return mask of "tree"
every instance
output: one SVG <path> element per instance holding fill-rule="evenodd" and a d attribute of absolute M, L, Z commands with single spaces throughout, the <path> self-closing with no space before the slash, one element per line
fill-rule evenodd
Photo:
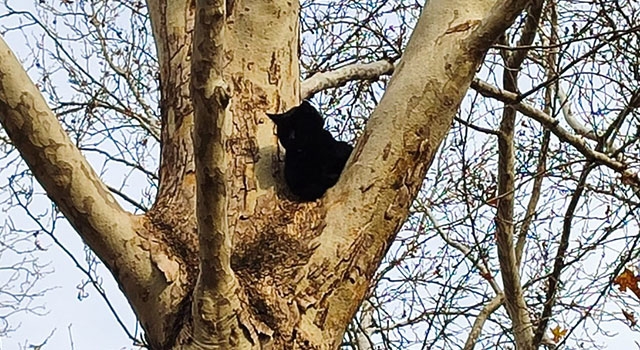
<path fill-rule="evenodd" d="M 478 342 L 498 342 L 505 333 L 520 350 L 552 344 L 546 333 L 555 308 L 570 312 L 580 308 L 559 302 L 561 272 L 610 236 L 581 241 L 582 249 L 568 250 L 576 208 L 584 196 L 590 172 L 603 166 L 618 174 L 625 186 L 623 204 L 634 207 L 629 198 L 639 182 L 626 149 L 637 148 L 637 136 L 629 137 L 621 131 L 633 124 L 625 119 L 637 103 L 635 91 L 619 118 L 608 118 L 589 129 L 571 117 L 567 95 L 557 83 L 578 62 L 582 68 L 608 48 L 621 56 L 628 54 L 614 40 L 627 40 L 627 48 L 633 48 L 634 21 L 619 22 L 629 7 L 599 4 L 611 18 L 586 12 L 583 27 L 564 34 L 575 45 L 587 40 L 594 47 L 572 61 L 557 49 L 570 46 L 560 40 L 558 12 L 572 15 L 581 5 L 559 10 L 554 1 L 428 1 L 405 47 L 403 38 L 409 25 L 400 24 L 395 34 L 369 28 L 363 21 L 343 43 L 332 46 L 332 53 L 301 64 L 311 77 L 300 82 L 299 4 L 285 1 L 152 1 L 146 2 L 157 52 L 160 98 L 159 131 L 145 86 L 154 82 L 124 63 L 143 66 L 132 51 L 144 45 L 115 31 L 115 37 L 133 44 L 114 49 L 108 32 L 116 21 L 93 3 L 85 18 L 111 70 L 127 88 L 123 104 L 113 87 L 72 65 L 65 68 L 90 99 L 77 105 L 57 103 L 64 108 L 80 107 L 92 123 L 99 109 L 115 111 L 146 134 L 139 141 L 158 138 L 161 149 L 155 201 L 136 216 L 124 210 L 112 194 L 128 199 L 118 189 L 107 187 L 69 137 L 39 91 L 4 42 L 0 42 L 0 121 L 12 143 L 58 208 L 115 277 L 142 324 L 150 348 L 336 348 L 363 300 L 368 298 L 356 320 L 362 329 L 354 331 L 353 347 L 366 347 L 377 331 L 388 348 L 397 340 L 386 337 L 406 321 L 396 321 L 386 330 L 372 310 L 385 310 L 378 300 L 393 302 L 394 292 L 383 296 L 385 274 L 417 254 L 427 224 L 447 246 L 459 252 L 473 279 L 457 283 L 453 273 L 440 264 L 430 265 L 434 278 L 447 277 L 427 325 L 437 327 L 441 337 L 419 339 L 425 344 L 449 341 L 451 324 L 459 324 L 457 317 L 472 321 L 464 347 L 471 348 Z M 282 112 L 315 93 L 356 80 L 370 80 L 394 72 L 359 138 L 352 156 L 337 184 L 321 200 L 302 204 L 289 196 L 283 185 L 276 139 L 265 112 Z M 535 214 L 553 212 L 556 208 L 537 204 L 540 197 L 574 181 L 571 161 L 584 163 L 564 216 L 562 235 L 541 239 L 532 224 L 546 222 Z M 441 176 L 434 176 L 431 186 L 442 194 L 416 198 L 441 143 L 448 134 L 440 154 L 454 155 L 452 164 L 437 164 L 436 171 L 448 171 L 459 180 L 441 184 Z M 482 123 L 473 104 L 466 119 L 458 110 L 469 86 L 486 97 L 485 114 L 493 113 L 495 101 L 501 101 L 502 116 Z M 419 217 L 413 237 L 397 237 L 411 244 L 380 268 L 382 261 L 404 223 Z M 359 50 L 393 37 L 399 40 L 379 46 L 391 52 L 381 61 L 365 63 Z M 525 244 L 542 246 L 525 261 L 539 261 L 542 270 L 522 264 Z M 302 16 L 306 33 L 325 30 L 321 19 Z M 478 337 L 492 315 L 502 329 L 483 340 Z M 597 28 L 614 27 L 611 32 L 584 38 L 599 17 L 606 17 Z M 561 150 L 557 156 L 558 173 L 546 170 L 551 146 Z M 500 89 L 474 77 L 482 64 L 486 76 L 502 82 Z M 479 303 L 467 308 L 459 290 L 474 292 Z M 139 18 L 145 7 L 140 1 L 123 2 Z M 471 130 L 488 140 L 477 146 L 468 141 Z M 562 111 L 572 132 L 560 126 L 554 112 Z M 525 118 L 517 130 L 517 112 L 540 123 L 536 128 Z M 41 87 L 53 100 L 60 95 L 44 83 Z M 398 0 L 389 11 L 399 11 L 411 5 Z M 385 4 L 368 7 L 371 20 Z M 548 181 L 558 174 L 562 179 L 555 189 Z M 346 19 L 359 7 L 340 9 Z M 323 74 L 329 63 L 344 67 Z M 591 192 L 604 192 L 602 184 L 595 182 Z M 618 269 L 632 259 L 632 252 L 618 263 Z M 419 324 L 422 317 L 410 317 L 406 324 Z M 473 160 L 467 148 L 481 148 Z M 516 130 L 528 136 L 516 143 Z M 519 191 L 531 179 L 531 192 Z M 626 216 L 606 230 L 614 232 Z M 519 92 L 523 81 L 534 88 Z M 567 334 L 556 327 L 558 341 Z M 378 284 L 379 291 L 370 293 L 369 286 Z M 564 109 L 551 102 L 558 97 Z M 611 190 L 609 198 L 623 195 Z M 560 145 L 552 145 L 552 133 Z"/>

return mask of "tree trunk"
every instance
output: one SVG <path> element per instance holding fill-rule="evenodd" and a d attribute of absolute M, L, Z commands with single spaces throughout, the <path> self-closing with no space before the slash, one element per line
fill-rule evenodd
<path fill-rule="evenodd" d="M 192 1 L 147 0 L 160 62 L 162 126 L 159 194 L 151 211 L 135 218 L 121 209 L 64 133 L 51 111 L 3 42 L 0 51 L 0 121 L 46 191 L 114 275 L 142 323 L 151 349 L 333 349 L 339 346 L 344 331 L 364 297 L 374 273 L 407 215 L 411 201 L 415 198 L 427 170 L 487 49 L 524 7 L 527 1 L 463 1 L 429 0 L 383 98 L 368 122 L 338 183 L 319 201 L 300 203 L 288 195 L 281 175 L 282 157 L 272 123 L 265 114 L 285 111 L 299 103 L 298 24 L 299 3 L 281 0 Z"/>

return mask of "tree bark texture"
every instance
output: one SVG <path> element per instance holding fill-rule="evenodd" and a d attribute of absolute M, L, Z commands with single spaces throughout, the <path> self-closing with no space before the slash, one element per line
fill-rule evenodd
<path fill-rule="evenodd" d="M 372 277 L 406 217 L 427 170 L 487 49 L 526 5 L 527 1 L 465 1 L 431 0 L 427 4 L 382 99 L 367 124 L 338 183 L 316 202 L 299 203 L 286 192 L 281 168 L 283 156 L 274 133 L 274 126 L 264 113 L 283 112 L 299 103 L 298 25 L 299 3 L 281 0 L 147 0 L 160 64 L 162 141 L 159 192 L 152 210 L 136 218 L 122 210 L 60 127 L 54 115 L 4 43 L 0 42 L 0 121 L 43 187 L 83 238 L 114 274 L 144 327 L 151 349 L 336 349 L 344 331 L 364 297 Z"/>

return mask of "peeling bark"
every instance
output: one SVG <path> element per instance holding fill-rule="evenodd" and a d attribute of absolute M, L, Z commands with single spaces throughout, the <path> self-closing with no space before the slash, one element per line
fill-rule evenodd
<path fill-rule="evenodd" d="M 0 66 L 0 120 L 49 193 L 81 234 L 114 273 L 142 323 L 152 349 L 212 349 L 216 348 L 331 349 L 338 347 L 344 331 L 364 297 L 372 277 L 408 213 L 410 205 L 486 50 L 522 9 L 528 1 L 429 1 L 380 103 L 370 119 L 339 182 L 316 202 L 298 203 L 291 198 L 282 182 L 281 155 L 273 127 L 264 112 L 281 112 L 299 103 L 298 30 L 299 3 L 284 0 L 188 1 L 148 0 L 161 71 L 162 144 L 159 193 L 153 207 L 144 217 L 134 218 L 120 209 L 76 150 L 48 160 L 52 167 L 40 165 L 38 140 L 23 126 L 36 122 L 57 123 L 34 87 L 22 96 L 4 93 L 25 80 L 21 77 L 8 85 L 5 59 Z M 58 138 L 49 154 L 71 147 L 61 129 L 50 128 Z M 87 202 L 74 201 L 76 191 L 93 201 L 85 222 L 80 218 Z M 55 175 L 61 168 L 84 188 L 70 186 Z M 36 107 L 19 104 L 26 98 L 37 98 Z M 190 42 L 195 31 L 195 46 Z"/>
<path fill-rule="evenodd" d="M 151 252 L 156 246 L 152 233 L 148 228 L 144 219 L 135 217 L 121 208 L 63 129 L 38 90 L 4 41 L 0 40 L 0 122 L 36 178 L 72 225 L 111 272 L 129 299 L 137 314 L 149 333 L 154 335 L 155 323 L 166 322 L 165 318 L 161 317 L 154 323 L 145 323 L 149 319 L 165 315 L 165 305 L 154 298 L 168 292 L 172 282 L 157 265 L 152 264 Z"/>

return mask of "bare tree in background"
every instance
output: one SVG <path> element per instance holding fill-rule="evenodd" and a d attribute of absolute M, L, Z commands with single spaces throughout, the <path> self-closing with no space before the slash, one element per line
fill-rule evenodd
<path fill-rule="evenodd" d="M 2 264 L 0 276 L 0 337 L 4 337 L 19 326 L 14 317 L 22 312 L 40 316 L 46 313 L 43 303 L 43 297 L 47 291 L 37 284 L 45 277 L 52 272 L 49 266 L 41 264 L 37 258 L 37 252 L 42 249 L 38 231 L 26 232 L 13 226 L 13 222 L 7 221 L 0 230 L 0 238 L 3 242 L 0 246 L 0 263 Z M 16 203 L 17 206 L 25 203 Z"/>
<path fill-rule="evenodd" d="M 640 48 L 637 3 L 630 1 L 429 1 L 424 8 L 414 1 L 345 2 L 223 1 L 88 1 L 38 2 L 36 11 L 28 12 L 5 0 L 6 15 L 0 15 L 4 35 L 24 35 L 34 54 L 20 64 L 2 42 L 0 53 L 0 119 L 14 149 L 7 157 L 4 205 L 13 208 L 20 203 L 52 238 L 56 221 L 64 216 L 115 277 L 138 317 L 150 348 L 344 348 L 362 349 L 554 347 L 563 344 L 605 348 L 610 326 L 635 326 L 636 297 L 613 288 L 622 272 L 638 263 L 638 209 Z M 357 145 L 339 183 L 317 202 L 301 203 L 287 195 L 280 172 L 282 155 L 265 112 L 281 112 L 312 96 L 325 114 L 331 129 Z M 31 173 L 57 206 L 53 211 L 19 200 L 39 196 Z M 32 71 L 36 85 L 30 83 L 22 67 Z M 26 173 L 16 150 L 32 171 Z M 19 184 L 21 191 L 5 192 Z"/>

